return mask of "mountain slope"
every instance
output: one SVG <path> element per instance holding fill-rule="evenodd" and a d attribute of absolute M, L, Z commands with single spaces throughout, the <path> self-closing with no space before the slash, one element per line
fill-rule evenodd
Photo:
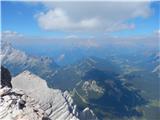
<path fill-rule="evenodd" d="M 45 81 L 37 76 L 27 71 L 24 71 L 24 72 L 20 74 L 14 78 L 13 77 L 12 83 L 13 87 L 23 90 L 28 95 L 32 97 L 36 100 L 36 102 L 40 103 L 43 110 L 45 110 L 47 114 L 48 114 L 50 118 L 54 120 L 57 119 L 78 119 L 76 116 L 76 106 L 73 105 L 73 100 L 69 97 L 67 93 L 63 93 L 59 90 L 49 89 Z"/>
<path fill-rule="evenodd" d="M 30 96 L 36 100 L 35 102 L 39 103 L 41 106 L 40 108 L 44 110 L 51 120 L 78 120 L 79 118 L 79 116 L 83 116 L 84 120 L 91 120 L 86 117 L 86 115 L 89 115 L 83 111 L 82 113 L 78 111 L 77 110 L 76 105 L 74 105 L 73 100 L 68 92 L 66 90 L 64 93 L 57 89 L 52 89 L 47 87 L 46 81 L 35 75 L 27 71 L 24 71 L 24 72 L 13 78 L 12 83 L 13 87 L 16 88 L 23 90 L 26 94 Z M 90 109 L 89 112 L 89 113 L 93 113 Z M 89 114 L 94 116 L 96 116 L 93 114 Z M 98 119 L 95 117 L 94 117 L 95 118 L 94 120 Z M 88 117 L 90 118 L 91 117 L 92 119 L 92 116 Z"/>
<path fill-rule="evenodd" d="M 58 67 L 58 66 L 54 61 L 54 60 L 48 57 L 35 57 L 28 55 L 24 52 L 16 49 L 9 43 L 5 41 L 2 41 L 1 56 L 2 65 L 6 66 L 9 69 L 13 76 L 14 76 L 24 71 L 24 70 L 28 70 L 35 74 L 39 75 L 41 77 L 46 79 L 47 80 L 52 78 L 54 74 L 54 73 Z"/>
<path fill-rule="evenodd" d="M 155 62 L 154 63 L 156 66 L 152 72 L 157 74 L 159 78 L 160 76 L 160 53 L 157 53 L 155 56 L 153 61 L 151 62 Z"/>
<path fill-rule="evenodd" d="M 11 77 L 10 73 L 7 69 L 2 66 L 1 67 L 1 72 L 0 89 L 0 120 L 45 120 L 43 119 L 48 120 L 47 115 L 46 117 L 45 111 L 43 111 L 38 103 L 34 102 L 34 99 L 26 95 L 22 90 L 14 89 L 12 88 L 11 81 Z"/>
<path fill-rule="evenodd" d="M 90 57 L 86 59 L 84 59 L 72 65 L 67 66 L 58 71 L 55 75 L 53 79 L 52 84 L 56 87 L 63 90 L 65 89 L 70 90 L 71 93 L 76 104 L 78 109 L 81 110 L 85 109 L 86 107 L 90 107 L 98 117 L 103 118 L 107 117 L 108 115 L 111 119 L 113 116 L 121 118 L 125 117 L 138 116 L 142 116 L 142 112 L 139 112 L 136 108 L 146 103 L 146 100 L 140 95 L 140 91 L 126 81 L 124 81 L 120 80 L 119 75 L 121 73 L 121 69 L 114 64 L 113 62 L 106 59 L 101 59 L 94 57 Z"/>
<path fill-rule="evenodd" d="M 47 120 L 47 117 L 45 115 L 45 111 L 38 107 L 41 106 L 37 103 L 34 103 L 32 98 L 26 95 L 23 91 L 15 89 L 13 89 L 6 87 L 2 87 L 4 88 L 0 88 L 0 120 L 41 120 L 45 119 Z"/>
<path fill-rule="evenodd" d="M 99 71 L 104 71 L 109 74 L 107 75 L 113 76 L 118 74 L 119 72 L 119 70 L 116 65 L 114 65 L 111 61 L 104 59 L 102 59 L 94 57 L 90 57 L 83 59 L 75 63 L 64 67 L 58 70 L 54 76 L 53 79 L 50 80 L 50 83 L 56 88 L 63 90 L 73 90 L 71 89 L 75 88 L 76 84 L 80 82 L 81 80 L 85 79 L 85 74 L 90 71 L 96 69 L 101 70 Z"/>

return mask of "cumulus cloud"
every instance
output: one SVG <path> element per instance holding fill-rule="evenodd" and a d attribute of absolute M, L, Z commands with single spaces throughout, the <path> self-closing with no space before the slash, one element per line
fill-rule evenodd
<path fill-rule="evenodd" d="M 129 29 L 134 29 L 135 27 L 134 23 L 127 23 L 127 20 L 138 17 L 142 17 L 145 18 L 151 15 L 152 11 L 150 7 L 150 3 L 148 2 L 44 2 L 43 4 L 47 7 L 48 11 L 42 12 L 36 15 L 37 20 L 40 27 L 46 30 L 52 30 L 73 31 L 102 31 L 109 32 L 122 30 Z"/>
<path fill-rule="evenodd" d="M 80 21 L 75 21 L 73 20 L 69 17 L 67 15 L 64 10 L 60 9 L 61 8 L 57 8 L 54 10 L 49 10 L 49 11 L 45 13 L 41 13 L 37 16 L 38 18 L 38 22 L 40 26 L 46 30 L 67 30 L 69 29 L 74 30 L 85 29 L 89 30 L 87 29 L 92 29 L 96 27 L 98 27 L 99 22 L 98 20 L 93 18 L 89 19 L 84 19 Z"/>

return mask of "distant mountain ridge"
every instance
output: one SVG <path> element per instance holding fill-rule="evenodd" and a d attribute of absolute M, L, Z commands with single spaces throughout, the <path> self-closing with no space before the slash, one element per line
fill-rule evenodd
<path fill-rule="evenodd" d="M 152 72 L 158 75 L 159 78 L 160 76 L 160 52 L 159 52 L 155 54 L 154 55 L 154 56 L 152 60 L 152 61 L 155 66 L 155 67 Z"/>
<path fill-rule="evenodd" d="M 76 85 L 77 83 L 84 79 L 85 79 L 86 73 L 91 71 L 96 70 L 104 71 L 109 74 L 117 76 L 119 73 L 119 68 L 110 61 L 106 59 L 103 59 L 95 57 L 88 57 L 83 59 L 82 59 L 75 63 L 70 65 L 68 65 L 59 69 L 54 76 L 53 79 L 50 80 L 50 83 L 53 84 L 54 87 L 64 90 L 67 89 L 73 89 Z"/>
<path fill-rule="evenodd" d="M 36 57 L 29 55 L 22 51 L 15 49 L 10 43 L 6 41 L 2 41 L 1 46 L 2 44 L 1 53 L 1 59 L 2 65 L 6 66 L 11 72 L 12 75 L 14 76 L 24 71 L 24 70 L 28 70 L 35 74 L 36 74 L 43 78 L 48 80 L 52 78 L 53 77 L 56 70 L 59 66 L 54 62 L 54 60 L 48 57 Z"/>

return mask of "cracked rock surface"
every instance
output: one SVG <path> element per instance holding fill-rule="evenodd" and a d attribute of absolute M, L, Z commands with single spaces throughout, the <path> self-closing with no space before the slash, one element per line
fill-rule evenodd
<path fill-rule="evenodd" d="M 4 88 L 0 88 L 0 120 L 40 120 L 45 119 L 45 112 L 41 109 L 39 104 L 35 104 L 34 101 L 35 100 L 31 98 L 21 91 L 16 89 L 12 89 L 8 87 L 2 87 Z"/>

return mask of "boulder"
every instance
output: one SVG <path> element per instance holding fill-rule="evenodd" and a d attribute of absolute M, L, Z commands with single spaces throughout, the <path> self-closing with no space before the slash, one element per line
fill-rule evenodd
<path fill-rule="evenodd" d="M 2 66 L 1 67 L 1 78 L 0 83 L 1 87 L 3 87 L 8 86 L 6 87 L 12 88 L 11 79 L 12 78 L 10 73 L 9 70 Z"/>

